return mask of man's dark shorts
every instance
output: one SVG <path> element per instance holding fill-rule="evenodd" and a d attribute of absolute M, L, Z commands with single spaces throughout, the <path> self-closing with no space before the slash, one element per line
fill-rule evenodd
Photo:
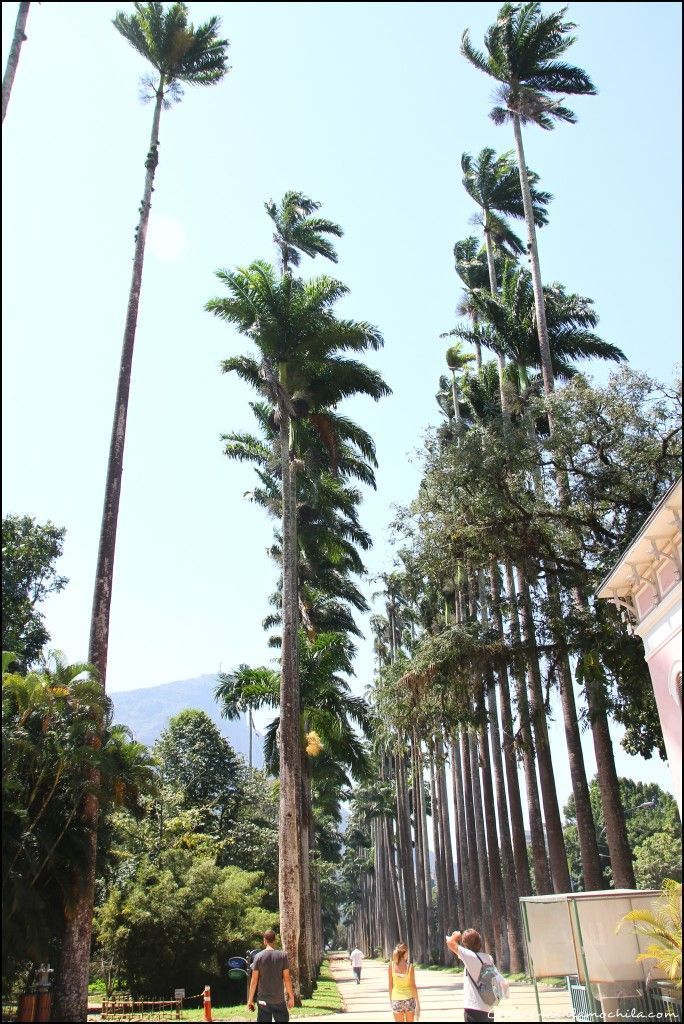
<path fill-rule="evenodd" d="M 286 1002 L 278 1003 L 263 1003 L 259 1002 L 257 1005 L 258 1011 L 257 1020 L 258 1024 L 265 1024 L 265 1022 L 285 1022 L 289 1021 L 289 1011 Z"/>

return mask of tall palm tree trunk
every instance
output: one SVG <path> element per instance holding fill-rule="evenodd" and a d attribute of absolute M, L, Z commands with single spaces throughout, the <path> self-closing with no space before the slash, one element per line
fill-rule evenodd
<path fill-rule="evenodd" d="M 599 782 L 612 868 L 616 886 L 633 887 L 635 883 L 624 812 L 622 804 L 605 706 L 605 697 L 587 688 L 587 698 L 597 763 L 600 767 Z M 543 291 L 530 188 L 526 167 L 520 119 L 515 113 L 512 118 L 527 230 L 541 361 L 545 395 L 549 397 L 554 392 L 554 379 L 546 319 Z M 567 494 L 562 468 L 556 476 L 561 501 Z M 575 599 L 580 609 L 587 606 L 586 598 L 578 592 Z M 547 411 L 551 435 L 554 429 L 552 412 Z"/>
<path fill-rule="evenodd" d="M 461 908 L 462 916 L 459 920 L 468 921 L 473 919 L 473 913 L 471 897 L 472 893 L 472 885 L 470 875 L 470 861 L 468 852 L 463 783 L 463 771 L 458 740 L 452 739 L 450 743 L 450 755 L 452 775 L 452 784 L 454 805 L 457 828 L 456 832 L 458 857 L 458 883 L 461 896 Z"/>
<path fill-rule="evenodd" d="M 437 785 L 441 847 L 443 855 L 443 867 L 445 882 L 445 892 L 446 898 L 445 905 L 448 922 L 459 920 L 456 898 L 456 883 L 454 873 L 454 867 L 449 810 L 447 795 L 445 756 L 442 740 L 438 739 L 436 743 L 437 763 Z M 447 951 L 447 961 L 451 960 L 453 956 Z M 444 934 L 452 925 L 448 923 Z"/>
<path fill-rule="evenodd" d="M 547 894 L 553 891 L 543 828 L 539 791 L 537 780 L 534 745 L 524 668 L 521 655 L 514 662 L 514 678 L 522 744 L 522 754 L 531 841 L 535 887 L 537 895 Z M 513 643 L 518 650 L 522 650 L 522 639 L 517 599 L 511 563 L 507 561 L 504 566 L 508 601 L 510 610 L 510 626 Z"/>
<path fill-rule="evenodd" d="M 545 571 L 546 586 L 551 620 L 556 624 L 553 630 L 554 641 L 558 646 L 558 666 L 559 688 L 573 794 L 575 803 L 578 835 L 583 876 L 586 890 L 593 892 L 607 887 L 601 867 L 594 819 L 585 767 L 570 664 L 563 637 L 558 626 L 563 620 L 560 590 L 556 575 L 547 567 Z"/>
<path fill-rule="evenodd" d="M 2 84 L 2 121 L 4 121 L 20 56 L 22 44 L 26 40 L 25 29 L 30 6 L 30 2 L 19 2 L 13 38 L 8 57 Z"/>
<path fill-rule="evenodd" d="M 299 999 L 299 949 L 301 898 L 301 779 L 300 699 L 298 661 L 298 621 L 296 508 L 293 499 L 293 478 L 295 474 L 290 445 L 290 414 L 284 403 L 280 402 L 280 437 L 282 493 L 282 568 L 283 580 L 279 751 L 280 758 L 279 794 L 279 892 L 280 928 L 283 947 L 288 956 L 295 994 Z M 280 384 L 287 393 L 287 366 L 280 367 Z"/>
<path fill-rule="evenodd" d="M 460 747 L 463 776 L 464 808 L 467 833 L 467 844 L 470 885 L 470 896 L 473 925 L 480 933 L 484 935 L 482 895 L 482 889 L 479 868 L 480 860 L 478 855 L 477 836 L 475 824 L 470 751 L 470 738 L 466 726 L 462 726 L 460 733 Z"/>
<path fill-rule="evenodd" d="M 427 807 L 424 788 L 424 761 L 421 743 L 418 747 L 418 758 L 420 778 L 420 796 L 422 844 L 424 852 L 424 883 L 425 887 L 427 920 L 426 921 L 428 946 L 429 951 L 436 947 L 438 941 L 434 926 L 432 910 L 433 900 L 433 892 L 427 821 Z"/>
<path fill-rule="evenodd" d="M 524 970 L 524 948 L 519 900 L 519 892 L 517 883 L 504 774 L 494 673 L 490 669 L 487 675 L 486 697 L 489 729 L 490 762 L 496 802 L 496 817 L 499 827 L 499 846 L 505 915 L 508 930 L 509 968 L 514 973 Z M 486 748 L 486 732 L 481 729 L 481 744 Z"/>
<path fill-rule="evenodd" d="M 470 738 L 470 756 L 472 791 L 479 874 L 482 923 L 482 934 L 487 949 L 497 958 L 498 953 L 492 917 L 495 910 L 493 896 L 493 885 L 490 876 L 490 861 L 486 838 L 485 815 L 480 778 L 477 735 L 473 734 Z"/>
<path fill-rule="evenodd" d="M 431 812 L 435 865 L 435 872 L 437 896 L 436 903 L 437 935 L 445 935 L 448 927 L 448 913 L 446 901 L 446 878 L 444 868 L 443 852 L 441 842 L 442 838 L 439 823 L 439 812 L 437 786 L 437 768 L 433 742 L 430 746 L 430 776 Z M 440 962 L 445 963 L 445 951 L 438 942 L 437 950 Z"/>
<path fill-rule="evenodd" d="M 301 768 L 301 786 L 300 901 L 299 970 L 301 993 L 307 999 L 313 989 L 316 974 L 315 957 L 313 946 L 315 911 L 312 889 L 311 868 L 311 852 L 313 837 L 313 820 L 309 758 L 300 747 Z"/>
<path fill-rule="evenodd" d="M 601 801 L 614 884 L 616 888 L 636 888 L 631 849 L 627 833 L 624 809 L 621 798 L 612 742 L 609 731 L 608 718 L 605 708 L 605 694 L 593 693 L 590 683 L 586 688 L 596 761 L 599 766 L 598 776 Z"/>
<path fill-rule="evenodd" d="M 502 660 L 498 670 L 498 678 L 501 703 L 502 745 L 509 805 L 511 838 L 518 895 L 525 896 L 531 895 L 531 890 L 527 846 L 515 748 L 514 727 L 507 664 Z M 497 633 L 501 639 L 505 641 L 501 603 L 499 570 L 495 558 L 490 561 L 490 579 L 492 616 Z"/>
<path fill-rule="evenodd" d="M 512 115 L 518 166 L 528 240 L 528 252 L 532 279 L 536 319 L 545 394 L 550 394 L 554 388 L 554 379 L 550 346 L 547 326 L 542 282 L 530 185 L 527 173 L 519 114 Z"/>
<path fill-rule="evenodd" d="M 510 955 L 500 845 L 500 840 L 497 834 L 497 824 L 490 756 L 485 723 L 481 722 L 477 731 L 478 745 L 478 757 L 482 771 L 482 796 L 487 844 L 487 855 L 491 894 L 492 923 L 497 961 L 505 971 L 510 970 Z M 484 702 L 484 695 L 482 691 L 479 700 L 481 714 L 485 715 Z"/>
<path fill-rule="evenodd" d="M 529 654 L 529 701 L 538 762 L 540 786 L 544 810 L 550 867 L 555 892 L 571 892 L 571 885 L 566 850 L 560 815 L 546 719 L 546 712 L 538 658 L 532 604 L 527 582 L 517 566 L 518 587 L 522 597 L 521 620 L 524 637 Z"/>
<path fill-rule="evenodd" d="M 159 127 L 164 94 L 163 76 L 157 88 L 149 150 L 145 162 L 146 174 L 135 245 L 132 276 L 127 309 L 111 439 L 97 563 L 89 642 L 89 662 L 97 667 L 104 687 L 106 674 L 114 561 L 124 453 L 128 403 L 145 249 L 154 179 L 158 161 Z"/>
<path fill-rule="evenodd" d="M 392 938 L 390 943 L 392 947 L 399 941 L 402 934 L 402 917 L 399 886 L 391 833 L 391 821 L 385 816 L 383 820 L 383 835 L 386 858 L 386 866 L 389 882 L 389 890 L 391 898 L 391 914 Z"/>
<path fill-rule="evenodd" d="M 403 754 L 397 754 L 395 758 L 395 773 L 399 860 L 400 864 L 403 886 L 407 933 L 407 942 L 412 950 L 416 948 L 417 938 L 416 889 L 411 832 L 408 809 L 406 786 L 405 766 Z"/>
<path fill-rule="evenodd" d="M 146 174 L 135 247 L 133 269 L 125 326 L 110 448 L 96 572 L 89 645 L 88 661 L 97 668 L 101 685 L 105 688 L 114 561 L 120 496 L 129 390 L 146 239 L 154 177 L 158 160 L 159 127 L 164 91 L 163 75 L 157 89 L 149 151 L 145 162 Z M 94 898 L 96 839 L 99 810 L 97 797 L 88 796 L 81 813 L 82 824 L 90 832 L 82 876 L 81 895 L 72 913 L 66 920 L 61 949 L 59 974 L 55 988 L 54 1020 L 84 1020 L 87 1013 L 87 995 Z M 94 775 L 91 781 L 96 785 L 98 780 Z"/>
<path fill-rule="evenodd" d="M 430 853 L 423 847 L 422 820 L 422 777 L 417 749 L 419 742 L 414 729 L 411 740 L 413 813 L 415 829 L 415 884 L 418 922 L 416 959 L 423 963 L 427 963 L 429 959 L 429 941 L 427 895 L 424 882 L 425 874 L 425 858 Z"/>
<path fill-rule="evenodd" d="M 490 289 L 492 295 L 496 295 L 498 289 L 497 284 L 493 244 L 490 230 L 487 223 L 487 212 L 484 210 L 484 230 Z M 505 371 L 506 362 L 504 355 L 500 352 L 496 352 L 498 370 L 502 416 L 504 428 L 510 417 L 510 412 L 506 388 Z"/>

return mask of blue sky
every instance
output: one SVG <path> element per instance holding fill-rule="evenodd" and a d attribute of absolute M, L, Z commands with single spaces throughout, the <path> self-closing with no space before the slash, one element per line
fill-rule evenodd
<path fill-rule="evenodd" d="M 221 453 L 220 433 L 251 427 L 247 386 L 218 372 L 219 360 L 246 347 L 230 330 L 202 310 L 206 300 L 220 291 L 214 270 L 274 255 L 263 201 L 296 187 L 324 203 L 324 213 L 345 227 L 336 274 L 352 288 L 343 311 L 380 325 L 386 348 L 371 358 L 394 390 L 390 400 L 351 402 L 347 410 L 374 434 L 380 462 L 377 492 L 367 495 L 362 519 L 376 541 L 368 566 L 375 573 L 389 564 L 387 529 L 394 505 L 411 501 L 420 474 L 415 454 L 426 426 L 437 419 L 433 397 L 445 354 L 439 334 L 453 326 L 458 289 L 452 261 L 453 242 L 467 234 L 473 209 L 460 184 L 460 154 L 482 148 L 512 149 L 511 128 L 496 128 L 488 118 L 493 85 L 458 56 L 460 35 L 467 26 L 478 44 L 499 6 L 490 3 L 192 3 L 194 22 L 219 13 L 231 45 L 232 72 L 214 89 L 188 89 L 182 104 L 164 114 L 134 363 L 112 611 L 108 684 L 112 691 L 161 683 L 270 658 L 261 627 L 275 573 L 265 553 L 273 527 L 243 496 L 252 486 L 251 470 L 229 463 Z M 152 108 L 138 102 L 138 82 L 147 67 L 110 25 L 118 5 L 107 3 L 31 4 L 27 35 L 3 132 L 3 511 L 49 519 L 68 528 L 61 569 L 71 583 L 45 607 L 53 641 L 72 661 L 85 658 L 111 417 Z M 674 3 L 575 3 L 569 8 L 580 37 L 569 58 L 590 72 L 600 95 L 575 102 L 579 125 L 526 132 L 527 160 L 555 198 L 540 243 L 543 275 L 595 300 L 603 337 L 621 346 L 634 366 L 669 379 L 680 348 L 680 134 L 681 6 Z M 666 768 L 620 756 L 620 771 L 667 784 Z M 3 62 L 11 39 L 17 4 L 3 4 Z M 369 645 L 361 645 L 357 685 L 369 682 L 372 662 Z M 563 757 L 559 758 L 559 790 L 569 789 Z M 318 261 L 305 271 L 329 270 Z"/>

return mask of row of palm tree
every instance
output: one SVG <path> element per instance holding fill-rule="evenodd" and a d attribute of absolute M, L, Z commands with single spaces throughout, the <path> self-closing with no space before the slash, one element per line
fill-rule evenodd
<path fill-rule="evenodd" d="M 543 14 L 539 2 L 518 5 L 503 4 L 495 25 L 488 30 L 485 39 L 486 54 L 474 47 L 466 30 L 462 36 L 462 54 L 478 69 L 499 83 L 498 103 L 489 114 L 496 125 L 512 122 L 525 217 L 544 393 L 548 399 L 554 391 L 555 381 L 537 241 L 531 177 L 527 170 L 522 137 L 522 125 L 533 124 L 546 130 L 552 130 L 557 122 L 575 123 L 576 115 L 564 103 L 564 96 L 596 95 L 596 89 L 585 71 L 560 59 L 575 42 L 575 24 L 566 20 L 567 7 L 547 15 Z M 586 695 L 597 763 L 602 766 L 599 779 L 613 867 L 617 883 L 627 887 L 635 885 L 604 696 L 598 688 L 587 686 Z M 566 717 L 566 733 L 571 730 L 574 711 L 569 667 L 563 666 L 561 693 Z M 554 473 L 559 502 L 568 504 L 567 484 L 563 467 L 559 465 Z M 588 597 L 574 586 L 571 597 L 578 610 L 589 611 Z M 572 739 L 569 745 L 573 757 L 581 756 L 581 750 Z M 553 417 L 549 411 L 549 427 L 553 435 Z M 550 580 L 551 592 L 557 590 L 555 582 Z M 588 796 L 583 794 L 585 810 Z"/>
<path fill-rule="evenodd" d="M 556 379 L 571 378 L 577 358 L 624 359 L 622 352 L 593 333 L 598 320 L 591 301 L 558 285 L 542 286 L 535 228 L 546 225 L 551 194 L 539 190 L 539 177 L 525 164 L 521 126 L 530 122 L 549 130 L 557 120 L 573 123 L 575 115 L 556 98 L 557 93 L 594 95 L 595 89 L 584 71 L 558 60 L 575 40 L 564 10 L 546 16 L 538 3 L 505 4 L 485 38 L 486 54 L 474 48 L 466 31 L 461 48 L 466 59 L 500 83 L 499 100 L 491 115 L 496 124 L 513 121 L 517 157 L 486 148 L 475 158 L 462 154 L 463 185 L 479 208 L 485 244 L 470 236 L 454 246 L 456 271 L 466 290 L 457 312 L 469 321 L 448 333 L 459 340 L 446 353 L 452 380 L 442 377 L 437 402 L 449 421 L 429 450 L 426 473 L 412 514 L 419 521 L 407 530 L 415 553 L 404 551 L 404 600 L 411 593 L 421 621 L 422 639 L 409 638 L 397 668 L 398 643 L 391 643 L 391 669 L 382 666 L 372 694 L 381 720 L 390 725 L 389 742 L 404 755 L 418 743 L 433 752 L 448 751 L 452 769 L 453 821 L 449 824 L 438 782 L 433 785 L 433 808 L 437 934 L 454 918 L 453 882 L 457 909 L 480 929 L 499 963 L 519 969 L 522 961 L 522 931 L 516 896 L 571 888 L 547 725 L 549 702 L 543 678 L 558 682 L 580 836 L 584 883 L 591 889 L 607 884 L 598 850 L 581 744 L 566 616 L 588 614 L 588 603 L 582 592 L 579 529 L 572 519 L 563 463 L 554 457 L 553 412 L 548 402 Z M 634 880 L 607 721 L 606 701 L 598 679 L 584 694 L 595 743 L 614 885 L 632 887 Z M 429 883 L 424 895 L 404 885 L 403 926 L 421 957 L 430 927 Z M 422 824 L 417 803 L 413 818 L 397 828 L 396 866 L 400 877 L 407 846 L 415 858 L 415 877 L 421 877 Z M 559 558 L 559 543 L 519 514 L 531 497 L 565 531 L 562 540 L 570 559 Z M 526 219 L 529 271 L 515 262 L 526 249 L 509 224 L 510 217 Z M 471 498 L 479 489 L 486 500 L 510 504 L 510 522 Z M 523 769 L 531 845 L 530 872 L 518 772 Z M 387 845 L 379 844 L 370 863 L 377 878 L 389 874 L 382 863 Z M 369 930 L 368 912 L 351 912 L 351 929 Z M 497 453 L 481 449 L 484 436 L 496 439 Z M 381 928 L 387 912 L 377 903 L 375 928 Z M 496 364 L 482 362 L 483 347 L 495 353 Z M 494 479 L 478 479 L 483 459 Z M 474 345 L 474 358 L 462 348 L 463 341 Z M 454 863 L 451 848 L 452 822 L 456 846 Z"/>

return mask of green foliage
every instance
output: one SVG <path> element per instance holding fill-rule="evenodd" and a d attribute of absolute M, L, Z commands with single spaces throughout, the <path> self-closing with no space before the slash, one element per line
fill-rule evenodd
<path fill-rule="evenodd" d="M 228 40 L 217 38 L 221 19 L 214 17 L 196 27 L 188 20 L 189 9 L 185 3 L 173 3 L 166 10 L 161 2 L 134 3 L 135 14 L 118 11 L 113 20 L 114 27 L 160 74 L 162 86 L 167 88 L 178 82 L 201 85 L 214 84 L 222 79 L 228 71 L 227 58 Z M 180 94 L 175 90 L 176 97 Z"/>
<path fill-rule="evenodd" d="M 572 31 L 577 26 L 564 19 L 568 7 L 545 15 L 538 1 L 519 4 L 505 3 L 499 10 L 496 22 L 486 31 L 485 42 L 486 54 L 474 47 L 467 30 L 463 33 L 461 52 L 474 66 L 500 83 L 499 96 L 504 105 L 493 107 L 490 116 L 499 125 L 515 114 L 524 122 L 529 121 L 547 129 L 552 129 L 556 120 L 572 123 L 576 120 L 574 113 L 553 95 L 594 95 L 596 91 L 588 75 L 581 69 L 559 60 L 575 41 Z"/>
<path fill-rule="evenodd" d="M 144 793 L 153 791 L 154 777 L 147 749 L 131 740 L 125 728 L 111 724 L 111 705 L 89 665 L 66 665 L 56 659 L 43 673 L 4 673 L 2 685 L 3 775 L 2 855 L 3 907 L 3 980 L 9 987 L 28 961 L 40 962 L 56 955 L 65 916 L 81 894 L 91 836 L 79 813 L 90 794 L 97 796 L 103 816 L 114 806 L 136 810 Z M 107 857 L 105 829 L 100 836 L 100 857 Z"/>
<path fill-rule="evenodd" d="M 210 857 L 196 856 L 190 851 L 176 851 L 166 858 L 162 867 L 143 856 L 128 883 L 110 891 L 96 917 L 97 943 L 104 953 L 120 964 L 132 992 L 149 997 L 171 993 L 175 987 L 185 987 L 187 991 L 197 991 L 219 977 L 228 957 L 243 954 L 247 947 L 256 945 L 263 931 L 277 924 L 277 913 L 263 909 L 264 890 L 260 887 L 261 875 L 232 866 L 218 867 Z"/>
<path fill-rule="evenodd" d="M 634 910 L 624 916 L 618 925 L 616 931 L 620 930 L 628 922 L 633 924 L 635 929 L 640 935 L 653 940 L 645 952 L 638 955 L 637 961 L 654 961 L 656 967 L 663 971 L 676 988 L 681 990 L 682 984 L 682 883 L 667 878 L 663 883 L 662 895 L 653 910 Z"/>
<path fill-rule="evenodd" d="M 620 793 L 625 812 L 629 845 L 633 853 L 635 874 L 638 887 L 659 889 L 666 878 L 681 878 L 681 829 L 677 807 L 673 797 L 654 783 L 641 783 L 625 778 L 619 778 Z M 567 850 L 573 882 L 580 889 L 584 888 L 575 815 L 575 801 L 571 795 L 563 810 L 567 824 L 564 829 Z M 598 779 L 597 775 L 590 783 L 590 797 L 600 855 L 607 882 L 611 880 L 608 851 Z"/>
<path fill-rule="evenodd" d="M 244 792 L 245 774 L 244 762 L 236 755 L 228 740 L 224 738 L 206 713 L 193 709 L 187 709 L 173 717 L 154 747 L 154 753 L 159 765 L 160 776 L 165 784 L 181 795 L 182 807 L 187 810 L 194 809 L 201 814 L 202 830 L 217 835 L 222 835 L 228 822 L 234 818 Z"/>
<path fill-rule="evenodd" d="M 37 662 L 50 637 L 44 624 L 44 617 L 37 607 L 51 594 L 60 592 L 69 581 L 56 573 L 55 563 L 62 553 L 65 529 L 56 527 L 50 522 L 40 525 L 32 517 L 7 515 L 2 519 L 2 650 L 15 653 L 23 667 L 30 666 Z"/>

